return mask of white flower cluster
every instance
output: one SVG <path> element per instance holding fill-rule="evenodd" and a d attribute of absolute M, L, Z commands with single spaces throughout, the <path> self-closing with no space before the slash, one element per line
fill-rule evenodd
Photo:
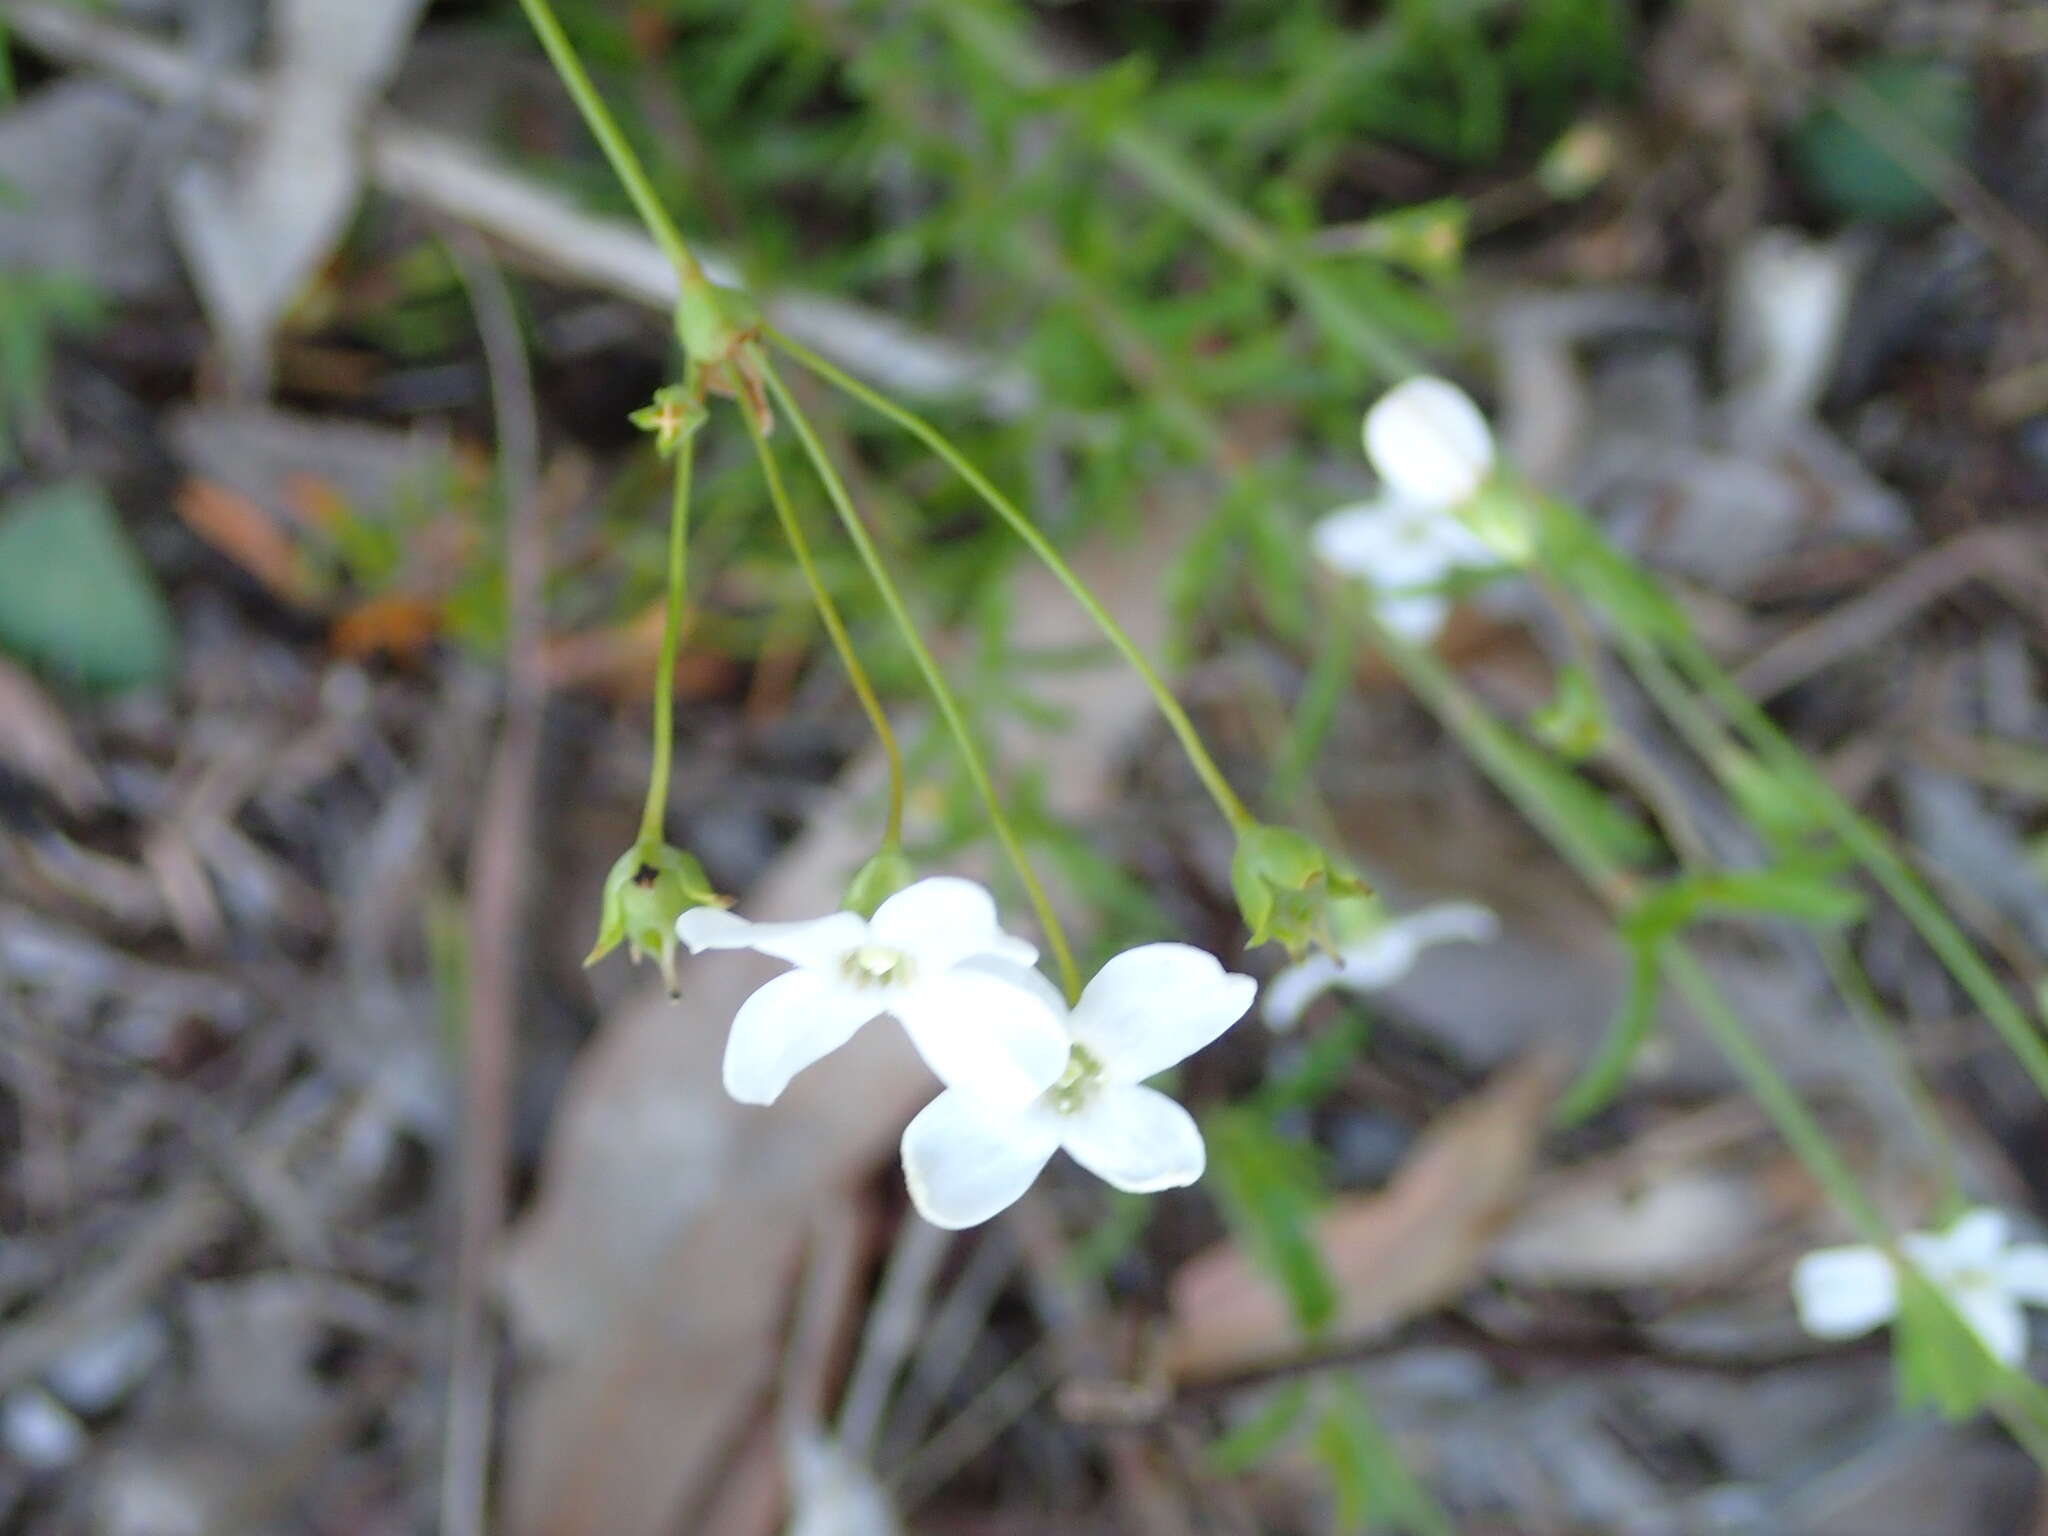
<path fill-rule="evenodd" d="M 1495 467 L 1493 435 L 1481 411 L 1461 389 L 1443 379 L 1425 376 L 1408 380 L 1386 393 L 1369 409 L 1362 428 L 1366 453 L 1383 485 L 1378 498 L 1332 511 L 1314 529 L 1315 548 L 1327 566 L 1368 585 L 1379 620 L 1400 636 L 1418 644 L 1432 640 L 1442 628 L 1451 606 L 1440 585 L 1454 570 L 1495 567 L 1498 555 L 1454 513 L 1478 494 Z"/>
<path fill-rule="evenodd" d="M 797 1073 L 845 1043 L 865 1022 L 886 1013 L 897 1019 L 945 1089 L 906 1128 L 901 1146 L 907 1185 L 917 1210 L 934 1225 L 955 1230 L 985 1221 L 1019 1199 L 1058 1149 L 1121 1190 L 1151 1192 L 1192 1184 L 1206 1167 L 1205 1144 L 1191 1116 L 1168 1096 L 1141 1085 L 1216 1039 L 1249 1010 L 1257 985 L 1197 948 L 1177 943 L 1148 943 L 1107 962 L 1071 1008 L 1035 968 L 1036 948 L 1002 931 L 991 894 L 969 880 L 937 876 L 917 881 L 880 903 L 871 919 L 847 911 L 804 922 L 754 923 L 717 908 L 693 907 L 677 920 L 677 936 L 692 950 L 747 948 L 787 961 L 794 967 L 761 987 L 741 1007 L 730 1031 L 723 1067 L 726 1089 L 742 1103 L 771 1104 Z"/>

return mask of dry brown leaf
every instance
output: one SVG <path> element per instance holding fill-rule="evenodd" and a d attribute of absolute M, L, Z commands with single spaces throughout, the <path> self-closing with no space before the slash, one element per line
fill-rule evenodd
<path fill-rule="evenodd" d="M 1527 1058 L 1442 1115 L 1421 1137 L 1408 1160 L 1384 1190 L 1340 1201 L 1318 1226 L 1318 1239 L 1338 1296 L 1336 1317 L 1320 1345 L 1353 1342 L 1388 1330 L 1449 1300 L 1471 1284 L 1527 1186 L 1545 1117 L 1563 1075 L 1558 1059 L 1546 1054 Z M 1196 1257 L 1176 1274 L 1171 1288 L 1169 1362 L 1177 1379 L 1212 1378 L 1299 1355 L 1306 1346 L 1283 1291 L 1228 1241 Z"/>
<path fill-rule="evenodd" d="M 297 543 L 253 500 L 226 486 L 195 478 L 180 488 L 175 505 L 180 517 L 192 531 L 257 579 L 273 596 L 298 608 L 316 608 L 325 596 L 322 581 Z"/>
<path fill-rule="evenodd" d="M 0 764 L 45 787 L 67 810 L 80 815 L 103 803 L 106 790 L 98 770 L 78 744 L 63 713 L 28 674 L 10 662 L 0 658 Z"/>

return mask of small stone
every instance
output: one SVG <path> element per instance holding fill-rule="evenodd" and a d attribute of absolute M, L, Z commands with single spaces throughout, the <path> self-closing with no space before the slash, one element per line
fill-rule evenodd
<path fill-rule="evenodd" d="M 86 1443 L 86 1431 L 75 1416 L 43 1388 L 31 1386 L 17 1390 L 0 1402 L 0 1439 L 17 1462 L 38 1471 L 52 1471 L 72 1464 L 82 1454 Z"/>

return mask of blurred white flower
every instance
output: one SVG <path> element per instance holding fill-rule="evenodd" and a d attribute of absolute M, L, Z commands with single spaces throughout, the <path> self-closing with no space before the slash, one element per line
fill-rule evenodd
<path fill-rule="evenodd" d="M 1365 415 L 1362 432 L 1365 452 L 1391 498 L 1426 507 L 1449 508 L 1470 499 L 1479 489 L 1495 463 L 1495 449 L 1491 429 L 1477 405 L 1457 386 L 1438 377 L 1420 376 L 1403 382 L 1380 397 Z"/>
<path fill-rule="evenodd" d="M 1389 987 L 1406 975 L 1426 948 L 1449 942 L 1488 942 L 1498 934 L 1498 922 L 1491 910 L 1468 901 L 1432 905 L 1381 925 L 1341 945 L 1335 955 L 1317 953 L 1277 973 L 1265 987 L 1263 1013 L 1267 1024 L 1276 1029 L 1291 1028 L 1318 997 L 1334 986 L 1357 992 Z"/>
<path fill-rule="evenodd" d="M 973 881 L 940 876 L 917 881 L 880 904 L 871 920 L 845 911 L 808 921 L 755 923 L 714 907 L 695 907 L 678 918 L 677 934 L 691 950 L 751 949 L 789 962 L 796 968 L 767 982 L 742 1005 L 732 1025 L 723 1064 L 724 1086 L 736 1101 L 771 1104 L 797 1073 L 845 1043 L 864 1023 L 886 1012 L 896 1016 L 933 1072 L 950 1087 L 966 1089 L 992 1104 L 1027 1106 L 1055 1082 L 1066 1067 L 1068 1048 L 1060 1007 L 1047 1005 L 1040 988 L 1015 980 L 1038 956 L 1033 946 L 1000 930 L 993 897 Z M 990 969 L 975 962 L 990 959 L 1006 963 Z"/>
<path fill-rule="evenodd" d="M 1941 1291 L 1995 1359 L 2016 1366 L 2027 1353 L 2026 1306 L 2048 1306 L 2048 1244 L 2010 1242 L 2009 1218 L 1995 1209 L 1979 1208 L 1966 1213 L 1944 1233 L 1915 1233 L 1900 1238 L 1900 1251 L 1930 1285 Z M 1857 1337 L 1895 1318 L 1899 1304 L 1898 1276 L 1892 1258 L 1874 1246 L 1850 1246 L 1813 1251 L 1799 1260 L 1792 1275 L 1793 1297 L 1802 1326 L 1816 1337 L 1833 1340 Z"/>
<path fill-rule="evenodd" d="M 1206 1164 L 1206 1147 L 1192 1116 L 1169 1096 L 1139 1085 L 1215 1040 L 1249 1009 L 1257 987 L 1250 977 L 1226 972 L 1213 956 L 1187 945 L 1160 942 L 1125 951 L 1103 966 L 1065 1020 L 1071 1047 L 1065 1070 L 1051 1089 L 1023 1109 L 999 1110 L 956 1088 L 944 1092 L 912 1120 L 901 1141 L 907 1186 L 918 1212 L 935 1226 L 956 1230 L 988 1220 L 1022 1196 L 1055 1152 L 1064 1148 L 1076 1161 L 1119 1189 L 1143 1194 L 1187 1185 L 1199 1178 Z M 1020 985 L 1028 977 L 1054 1005 L 1059 997 L 1035 972 L 1015 972 Z"/>
<path fill-rule="evenodd" d="M 1317 524 L 1313 536 L 1318 555 L 1335 571 L 1367 582 L 1380 620 L 1405 639 L 1421 644 L 1435 637 L 1448 615 L 1450 601 L 1434 589 L 1455 569 L 1498 565 L 1498 555 L 1453 512 L 1476 494 L 1494 466 L 1492 433 L 1476 405 L 1457 386 L 1430 376 L 1404 382 L 1380 398 L 1366 414 L 1363 431 L 1366 452 L 1383 484 L 1379 498 L 1336 509 Z"/>

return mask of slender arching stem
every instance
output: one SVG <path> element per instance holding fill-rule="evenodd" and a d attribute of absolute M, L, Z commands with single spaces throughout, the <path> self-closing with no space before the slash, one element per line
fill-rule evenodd
<path fill-rule="evenodd" d="M 789 497 L 776 460 L 751 412 L 738 413 L 747 424 L 777 516 L 822 622 L 847 673 L 854 691 L 870 723 L 887 762 L 888 800 L 882 847 L 893 850 L 900 845 L 905 790 L 902 756 L 888 719 L 837 609 L 816 568 L 806 536 Z"/>
<path fill-rule="evenodd" d="M 1187 714 L 1142 651 L 1090 591 L 1041 530 L 932 424 L 780 333 L 771 333 L 773 341 L 806 369 L 911 433 L 944 461 L 1005 522 L 1057 578 L 1145 684 L 1208 793 L 1232 828 L 1241 831 L 1256 821 L 1218 767 Z"/>
<path fill-rule="evenodd" d="M 635 207 L 638 216 L 676 270 L 682 288 L 709 287 L 709 280 L 660 200 L 642 164 L 590 78 L 554 12 L 550 0 L 521 0 L 524 10 L 552 64 Z"/>
<path fill-rule="evenodd" d="M 771 368 L 765 370 L 766 381 L 781 415 L 791 423 L 839 518 L 918 667 L 951 734 L 998 839 L 1015 870 L 1043 930 L 1070 1000 L 1079 998 L 1080 978 L 1064 929 L 1005 810 L 979 746 L 954 693 L 878 551 L 842 479 L 798 401 Z"/>
<path fill-rule="evenodd" d="M 674 677 L 686 605 L 687 549 L 692 482 L 694 434 L 685 434 L 676 447 L 669 530 L 665 614 L 655 681 L 652 765 L 640 827 L 640 839 L 644 844 L 661 842 L 673 756 Z"/>

